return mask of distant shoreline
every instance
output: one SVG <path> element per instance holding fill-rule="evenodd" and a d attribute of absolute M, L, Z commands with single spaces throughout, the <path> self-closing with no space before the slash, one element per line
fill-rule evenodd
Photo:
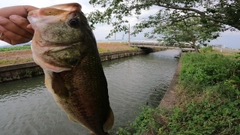
<path fill-rule="evenodd" d="M 9 65 L 0 67 L 0 83 L 14 80 L 18 80 L 23 78 L 27 78 L 43 74 L 43 71 L 41 67 L 36 64 L 32 60 L 32 62 L 23 63 L 21 64 Z M 139 49 L 134 49 L 136 50 L 132 50 L 118 51 L 110 52 L 100 53 L 101 62 L 106 61 L 128 57 L 136 55 L 148 53 L 146 51 Z"/>
<path fill-rule="evenodd" d="M 32 55 L 32 53 L 29 46 L 27 50 L 26 47 L 22 47 L 24 48 L 24 50 L 16 49 L 19 51 L 8 51 L 0 52 L 0 67 L 3 66 L 15 64 L 21 64 L 31 62 L 33 62 Z M 108 42 L 101 42 L 99 43 L 98 44 L 98 49 L 100 53 L 105 52 L 112 52 L 128 50 L 136 50 L 136 48 L 133 48 L 127 45 L 127 43 Z M 22 46 L 26 45 L 27 44 L 22 45 Z M 17 47 L 19 47 L 18 45 Z"/>

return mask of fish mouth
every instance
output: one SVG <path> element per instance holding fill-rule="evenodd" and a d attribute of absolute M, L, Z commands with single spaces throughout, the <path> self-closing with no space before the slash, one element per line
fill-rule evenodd
<path fill-rule="evenodd" d="M 59 72 L 66 71 L 73 69 L 81 59 L 82 58 L 82 54 L 80 50 L 79 51 L 78 46 L 76 43 L 75 45 L 71 45 L 67 46 L 68 45 L 62 46 L 51 46 L 49 47 L 45 46 L 42 48 L 46 48 L 44 52 L 41 54 L 40 55 L 40 59 L 41 63 L 39 63 L 35 61 L 37 63 L 42 66 L 43 69 L 55 72 Z M 35 52 L 37 51 L 36 49 Z"/>
<path fill-rule="evenodd" d="M 49 70 L 47 71 L 58 72 L 67 71 L 73 69 L 77 64 L 80 60 L 82 55 L 81 46 L 83 43 L 80 41 L 64 43 L 53 42 L 44 40 L 34 40 L 32 44 L 32 46 L 39 46 L 38 49 L 34 49 L 37 47 L 32 47 L 33 52 L 39 57 L 34 59 L 34 60 L 38 65 L 42 65 L 41 67 L 44 69 Z M 40 57 L 40 61 L 39 59 Z"/>
<path fill-rule="evenodd" d="M 29 12 L 27 18 L 30 23 L 30 25 L 34 30 L 38 28 L 37 27 L 36 23 L 40 21 L 42 22 L 43 21 L 46 23 L 55 23 L 60 20 L 61 21 L 66 20 L 68 15 L 75 12 L 80 11 L 81 11 L 82 8 L 80 4 L 76 3 L 68 3 L 66 4 L 61 4 L 52 6 L 45 8 L 41 8 L 33 10 Z M 42 18 L 44 16 L 45 18 L 43 19 L 39 19 Z M 53 17 L 54 15 L 54 19 Z"/>

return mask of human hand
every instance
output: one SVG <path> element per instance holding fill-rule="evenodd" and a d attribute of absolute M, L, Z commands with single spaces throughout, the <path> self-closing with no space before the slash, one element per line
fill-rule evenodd
<path fill-rule="evenodd" d="M 34 32 L 32 28 L 30 26 L 29 28 L 29 23 L 27 19 L 28 12 L 38 8 L 31 6 L 14 6 L 12 7 L 0 8 L 0 40 L 1 40 L 13 45 L 21 43 L 24 43 L 29 41 L 32 40 L 33 34 Z"/>

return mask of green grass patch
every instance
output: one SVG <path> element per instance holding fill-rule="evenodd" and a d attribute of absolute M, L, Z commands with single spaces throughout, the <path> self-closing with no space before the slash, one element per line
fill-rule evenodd
<path fill-rule="evenodd" d="M 0 60 L 0 66 L 4 66 L 8 65 L 19 64 L 24 63 L 33 62 L 33 59 L 31 58 L 25 58 L 27 59 L 22 59 L 8 60 Z"/>
<path fill-rule="evenodd" d="M 101 48 L 98 48 L 99 53 L 110 52 L 110 50 Z"/>
<path fill-rule="evenodd" d="M 160 128 L 160 123 L 156 120 L 154 116 L 158 116 L 158 114 L 156 110 L 152 108 L 145 106 L 143 106 L 141 111 L 136 118 L 134 122 L 130 123 L 129 126 L 128 126 L 124 128 L 119 128 L 119 129 L 116 134 L 119 135 L 140 135 L 144 133 L 157 134 L 158 128 L 159 126 Z"/>
<path fill-rule="evenodd" d="M 212 46 L 206 46 L 208 47 L 204 47 L 200 49 L 200 52 L 203 53 L 208 53 L 213 51 L 213 50 Z"/>
<path fill-rule="evenodd" d="M 178 105 L 172 110 L 152 109 L 146 109 L 140 114 L 138 116 L 134 122 L 125 128 L 121 128 L 118 132 L 119 135 L 138 134 L 143 134 L 147 133 L 151 134 L 168 135 L 240 135 L 240 69 L 240 62 L 236 57 L 230 56 L 224 56 L 220 54 L 212 53 L 204 53 L 202 54 L 192 53 L 184 55 L 181 59 L 182 63 L 179 79 L 179 97 L 181 97 Z"/>
<path fill-rule="evenodd" d="M 14 51 L 19 50 L 27 50 L 31 49 L 31 46 L 29 45 L 25 45 L 23 46 L 16 46 L 6 47 L 0 48 L 0 52 Z"/>

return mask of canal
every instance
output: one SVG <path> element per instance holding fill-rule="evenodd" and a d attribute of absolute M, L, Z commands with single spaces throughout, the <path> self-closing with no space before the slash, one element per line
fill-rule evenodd
<path fill-rule="evenodd" d="M 176 69 L 178 60 L 173 57 L 178 54 L 178 50 L 167 50 L 165 51 L 157 52 L 146 55 L 142 55 L 110 61 L 102 62 L 104 71 L 107 78 L 109 90 L 110 101 L 115 117 L 115 123 L 113 128 L 109 134 L 113 134 L 119 129 L 117 128 L 126 126 L 130 122 L 134 120 L 141 106 L 146 105 L 153 107 L 157 107 L 160 101 L 168 87 Z M 56 104 L 51 95 L 44 86 L 44 76 L 36 76 L 38 77 L 24 79 L 0 84 L 0 135 L 89 135 L 88 131 L 80 125 L 74 123 L 68 120 L 67 116 Z"/>

